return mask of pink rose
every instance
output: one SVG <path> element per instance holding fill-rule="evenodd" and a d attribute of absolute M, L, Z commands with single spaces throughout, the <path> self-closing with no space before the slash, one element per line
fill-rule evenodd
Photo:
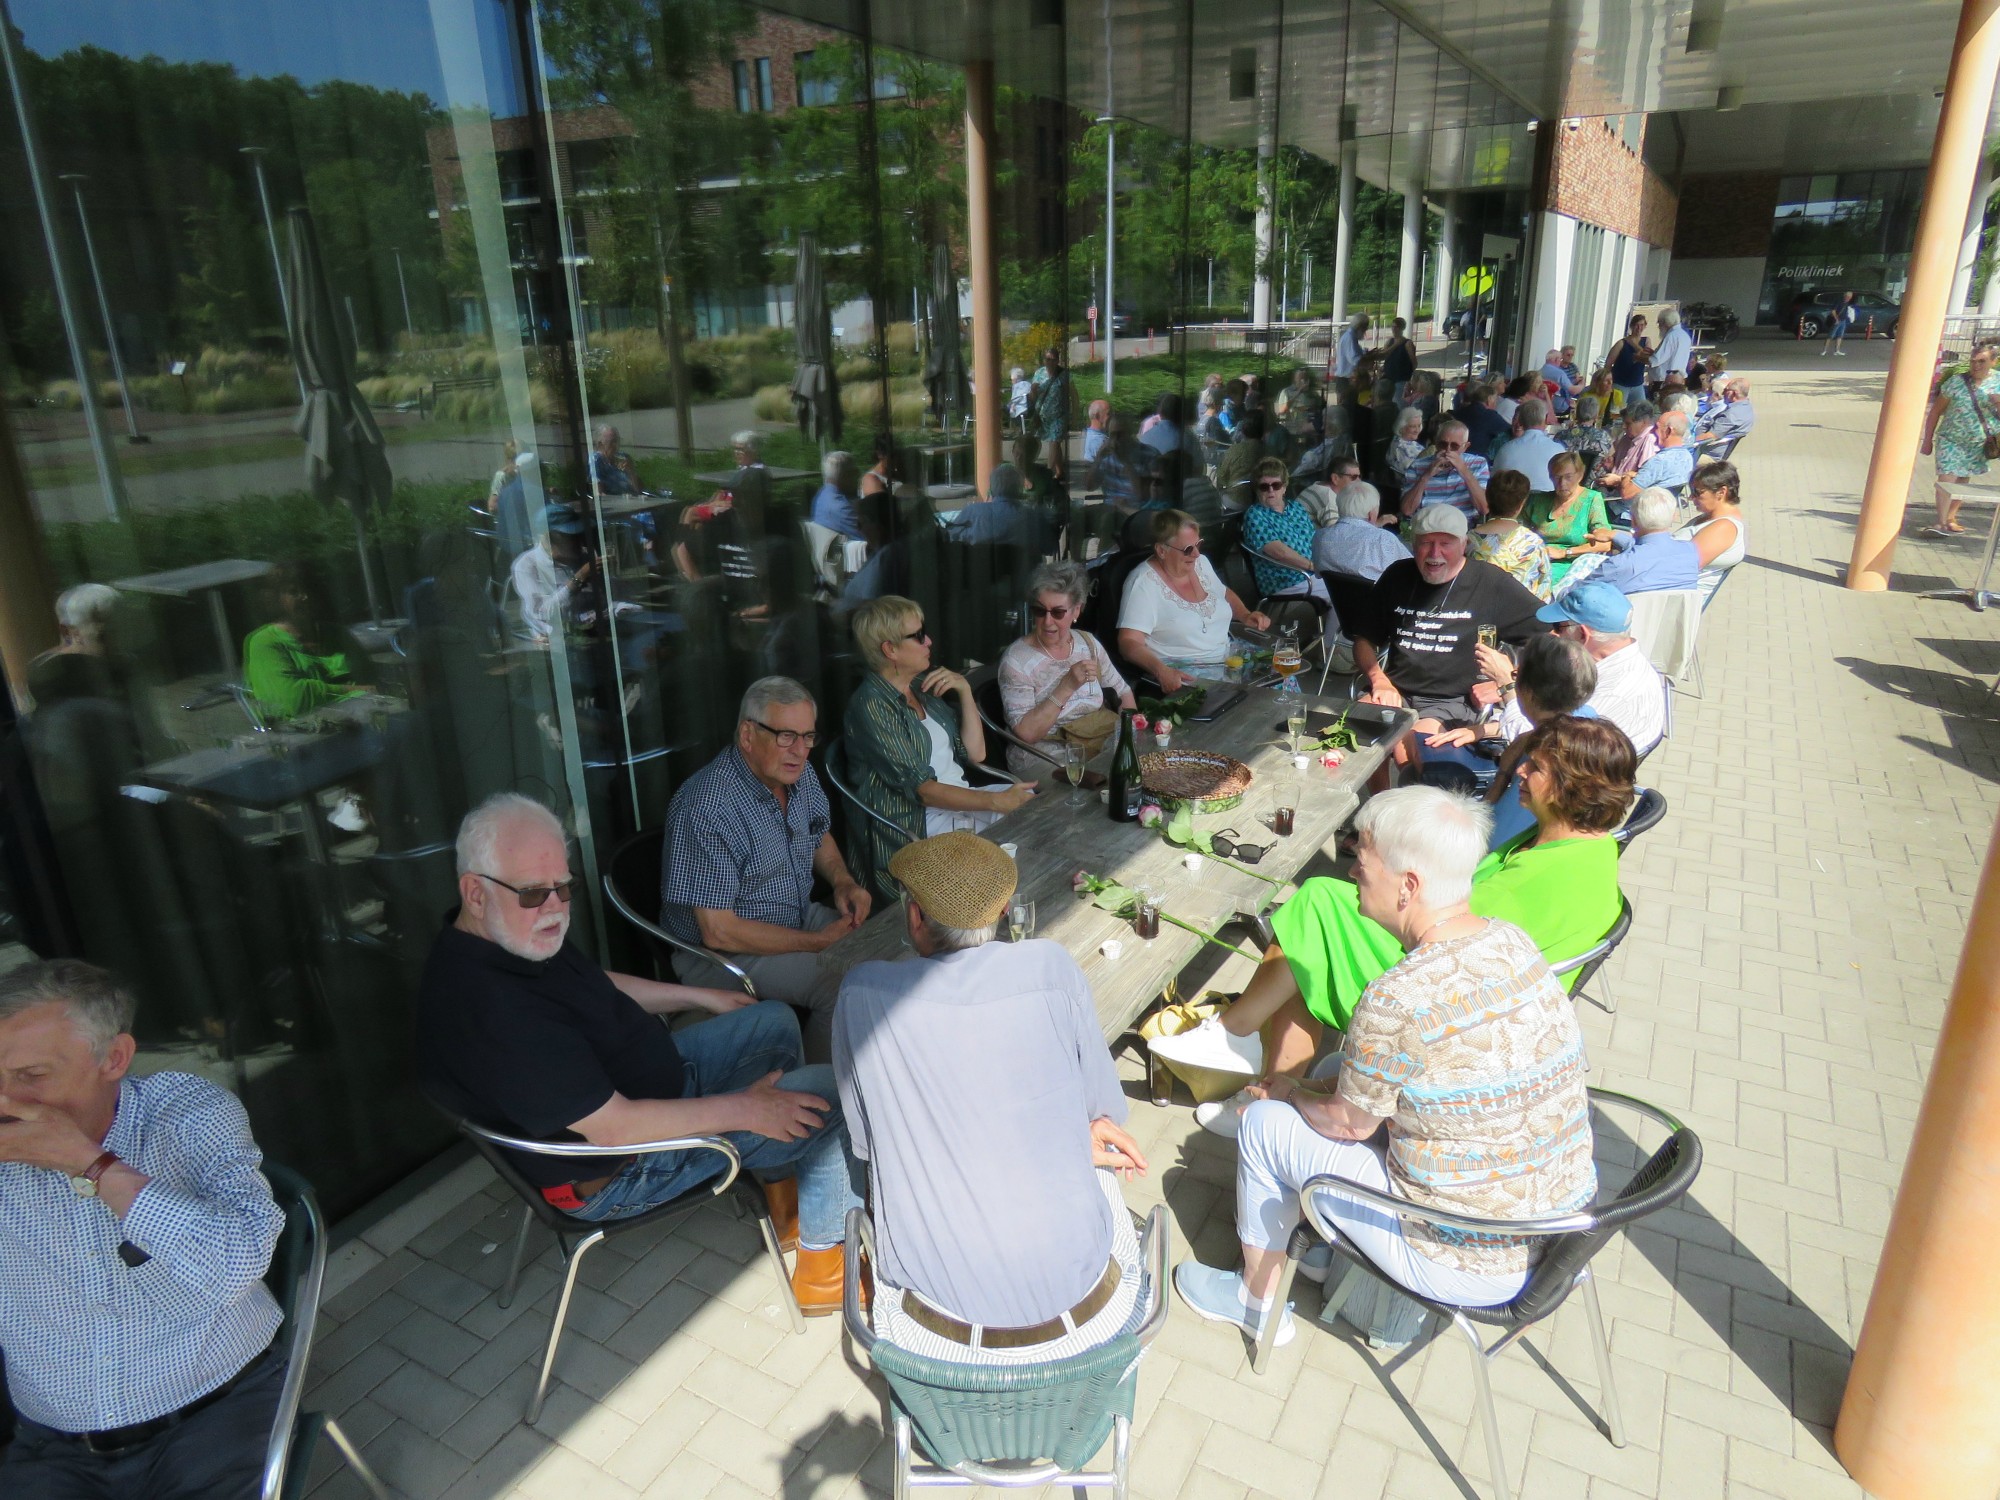
<path fill-rule="evenodd" d="M 1344 752 L 1336 748 L 1325 751 L 1321 757 L 1321 764 L 1327 768 L 1337 768 L 1344 760 Z"/>
<path fill-rule="evenodd" d="M 1142 804 L 1139 810 L 1138 820 L 1142 827 L 1152 828 L 1160 826 L 1164 820 L 1164 810 L 1158 803 L 1147 802 Z"/>
<path fill-rule="evenodd" d="M 1072 890 L 1080 893 L 1087 889 L 1090 879 L 1088 872 L 1080 869 L 1073 874 L 1072 881 Z"/>
<path fill-rule="evenodd" d="M 1141 732 L 1146 731 L 1150 726 L 1148 718 L 1142 714 L 1135 714 L 1133 721 L 1135 729 Z"/>

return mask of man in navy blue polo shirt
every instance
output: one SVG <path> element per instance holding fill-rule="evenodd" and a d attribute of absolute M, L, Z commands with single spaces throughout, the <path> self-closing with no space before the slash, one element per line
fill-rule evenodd
<path fill-rule="evenodd" d="M 760 997 L 805 1007 L 810 1013 L 805 1036 L 808 1059 L 830 1061 L 832 1011 L 842 973 L 821 962 L 824 951 L 867 919 L 872 898 L 852 876 L 830 831 L 830 805 L 808 758 L 817 738 L 815 701 L 802 684 L 782 676 L 753 682 L 741 702 L 736 740 L 678 789 L 668 808 L 662 875 L 662 925 L 675 936 L 729 957 L 749 974 Z M 681 954 L 675 969 L 691 985 L 728 986 L 733 978 L 720 966 Z M 812 899 L 815 872 L 831 887 L 832 907 Z"/>
<path fill-rule="evenodd" d="M 735 1147 L 742 1167 L 764 1182 L 780 1237 L 799 1248 L 791 1283 L 804 1312 L 824 1315 L 840 1307 L 845 1213 L 859 1201 L 832 1069 L 804 1065 L 797 1017 L 784 1003 L 754 1001 L 741 990 L 701 989 L 608 972 L 568 939 L 574 878 L 563 827 L 544 806 L 516 794 L 499 794 L 467 815 L 456 842 L 461 905 L 435 941 L 420 985 L 417 1024 L 419 1074 L 426 1094 L 446 1109 L 498 1132 L 528 1139 L 621 1146 L 720 1133 Z M 626 1218 L 683 1194 L 725 1170 L 720 1153 L 696 1149 L 649 1151 L 612 1159 L 516 1154 L 515 1165 L 553 1206 L 585 1224 Z M 688 1009 L 714 1012 L 713 1018 L 675 1033 L 660 1018 Z"/>

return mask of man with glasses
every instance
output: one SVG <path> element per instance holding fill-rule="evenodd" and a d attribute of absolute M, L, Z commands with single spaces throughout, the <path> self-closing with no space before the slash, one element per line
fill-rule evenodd
<path fill-rule="evenodd" d="M 817 740 L 815 699 L 800 683 L 786 677 L 766 677 L 752 684 L 742 699 L 735 741 L 678 789 L 668 808 L 662 874 L 661 923 L 673 936 L 727 956 L 750 976 L 760 997 L 807 1008 L 806 1055 L 816 1063 L 830 1058 L 832 1011 L 841 974 L 822 963 L 822 952 L 867 919 L 872 897 L 853 877 L 831 833 L 830 803 L 808 758 Z M 727 986 L 734 982 L 727 969 L 680 953 L 675 968 L 689 984 Z M 832 907 L 812 899 L 815 873 L 831 887 Z"/>
<path fill-rule="evenodd" d="M 420 987 L 417 1033 L 420 1078 L 425 1092 L 443 1108 L 494 1131 L 526 1139 L 620 1146 L 700 1135 L 726 1135 L 745 1170 L 764 1180 L 779 1238 L 799 1249 L 791 1283 L 806 1314 L 834 1313 L 841 1301 L 845 1212 L 859 1201 L 831 1068 L 803 1066 L 798 1018 L 786 1004 L 758 1003 L 740 990 L 695 988 L 606 971 L 568 940 L 575 880 L 562 824 L 530 798 L 503 792 L 467 814 L 456 842 L 461 905 L 433 945 Z M 723 1157 L 710 1151 L 656 1151 L 622 1157 L 582 1158 L 516 1154 L 513 1163 L 552 1206 L 584 1224 L 628 1218 L 681 1195 L 724 1170 Z M 715 1020 L 676 1032 L 659 1023 L 662 1015 L 696 1009 L 715 1012 Z"/>
<path fill-rule="evenodd" d="M 1465 423 L 1452 418 L 1438 425 L 1436 439 L 1436 453 L 1431 463 L 1421 469 L 1401 498 L 1400 507 L 1403 516 L 1413 516 L 1426 506 L 1437 504 L 1451 505 L 1472 524 L 1484 519 L 1487 512 L 1485 487 L 1491 475 L 1486 459 L 1468 451 L 1469 432 Z"/>

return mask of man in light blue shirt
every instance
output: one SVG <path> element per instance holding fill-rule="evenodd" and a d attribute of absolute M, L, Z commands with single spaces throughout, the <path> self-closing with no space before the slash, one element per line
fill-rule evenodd
<path fill-rule="evenodd" d="M 1541 376 L 1549 385 L 1553 393 L 1553 411 L 1557 416 L 1566 415 L 1571 409 L 1576 391 L 1575 382 L 1562 363 L 1562 350 L 1550 349 L 1540 372 Z"/>
<path fill-rule="evenodd" d="M 239 1100 L 211 1082 L 171 1070 L 133 1079 L 132 998 L 107 972 L 77 960 L 25 964 L 0 983 L 0 1175 L 0 1339 L 19 1430 L 0 1456 L 0 1494 L 11 1496 L 201 1497 L 205 1500 L 254 1500 L 286 1367 L 271 1345 L 283 1317 L 263 1278 L 284 1225 Z"/>
<path fill-rule="evenodd" d="M 851 455 L 841 450 L 827 453 L 822 465 L 823 483 L 811 502 L 810 520 L 850 539 L 861 540 L 864 534 L 855 502 L 859 479 L 856 465 Z"/>
<path fill-rule="evenodd" d="M 1081 460 L 1087 464 L 1094 462 L 1106 441 L 1106 428 L 1110 415 L 1109 402 L 1098 398 L 1089 404 L 1087 415 L 1088 424 L 1082 436 Z"/>
<path fill-rule="evenodd" d="M 1743 376 L 1730 376 L 1721 383 L 1719 390 L 1720 399 L 1703 414 L 1694 435 L 1697 442 L 1720 444 L 1740 440 L 1754 426 L 1755 412 L 1749 397 L 1749 381 Z"/>
<path fill-rule="evenodd" d="M 965 1363 L 1041 1362 L 1110 1340 L 1145 1312 L 1137 1243 L 1114 1176 L 1143 1173 L 1146 1161 L 1121 1126 L 1128 1104 L 1105 1043 L 1087 979 L 1063 946 L 1049 940 L 994 942 L 1016 889 L 1017 868 L 1006 851 L 970 832 L 952 832 L 907 844 L 890 859 L 890 871 L 905 894 L 903 921 L 912 956 L 859 964 L 845 976 L 834 1023 L 834 1070 L 854 1153 L 869 1169 L 875 1236 L 875 1328 L 903 1347 Z"/>
<path fill-rule="evenodd" d="M 1338 491 L 1335 504 L 1339 519 L 1315 533 L 1312 554 L 1316 570 L 1374 582 L 1389 565 L 1412 555 L 1394 531 L 1379 525 L 1380 494 L 1375 485 L 1356 479 Z"/>
<path fill-rule="evenodd" d="M 1627 596 L 1643 592 L 1695 588 L 1701 562 L 1693 542 L 1673 536 L 1679 513 L 1679 501 L 1665 489 L 1651 488 L 1641 491 L 1633 502 L 1633 533 L 1613 533 L 1614 553 L 1583 577 L 1594 583 L 1608 583 Z"/>
<path fill-rule="evenodd" d="M 1657 420 L 1658 451 L 1635 472 L 1615 487 L 1617 498 L 1629 503 L 1644 489 L 1656 487 L 1672 491 L 1683 490 L 1693 474 L 1695 451 L 1686 445 L 1689 421 L 1685 412 L 1675 410 L 1662 413 Z"/>
<path fill-rule="evenodd" d="M 1660 312 L 1658 319 L 1661 332 L 1660 343 L 1654 351 L 1648 364 L 1648 377 L 1655 382 L 1662 382 L 1672 373 L 1686 374 L 1692 350 L 1692 339 L 1681 323 L 1676 309 L 1670 306 Z"/>
<path fill-rule="evenodd" d="M 1016 465 L 1004 462 L 995 466 L 989 478 L 989 499 L 964 504 L 949 528 L 951 540 L 962 543 L 1003 543 L 1024 546 L 1040 554 L 1043 529 L 1041 517 L 1026 503 L 1024 482 Z"/>
<path fill-rule="evenodd" d="M 1513 471 L 1528 476 L 1531 491 L 1551 491 L 1554 487 L 1549 472 L 1549 461 L 1564 450 L 1561 444 L 1547 432 L 1548 406 L 1537 397 L 1521 400 L 1516 412 L 1514 424 L 1516 435 L 1500 447 L 1495 454 L 1491 466 L 1494 473 Z"/>
<path fill-rule="evenodd" d="M 1366 350 L 1362 341 L 1371 326 L 1367 314 L 1356 313 L 1337 341 L 1333 373 L 1334 377 L 1352 377 Z"/>

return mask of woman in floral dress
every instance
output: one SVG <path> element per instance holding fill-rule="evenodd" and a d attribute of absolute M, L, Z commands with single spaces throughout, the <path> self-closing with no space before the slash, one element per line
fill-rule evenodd
<path fill-rule="evenodd" d="M 1926 536 L 1942 537 L 1962 534 L 1967 530 L 1957 519 L 1962 499 L 1949 493 L 1948 485 L 1966 483 L 1972 476 L 1987 473 L 1986 437 L 1990 433 L 2000 433 L 2000 373 L 1995 370 L 1995 345 L 1984 343 L 1972 352 L 1968 369 L 1947 374 L 1940 383 L 1927 417 L 1922 452 L 1936 455 L 1935 501 L 1938 521 L 1923 531 Z"/>

